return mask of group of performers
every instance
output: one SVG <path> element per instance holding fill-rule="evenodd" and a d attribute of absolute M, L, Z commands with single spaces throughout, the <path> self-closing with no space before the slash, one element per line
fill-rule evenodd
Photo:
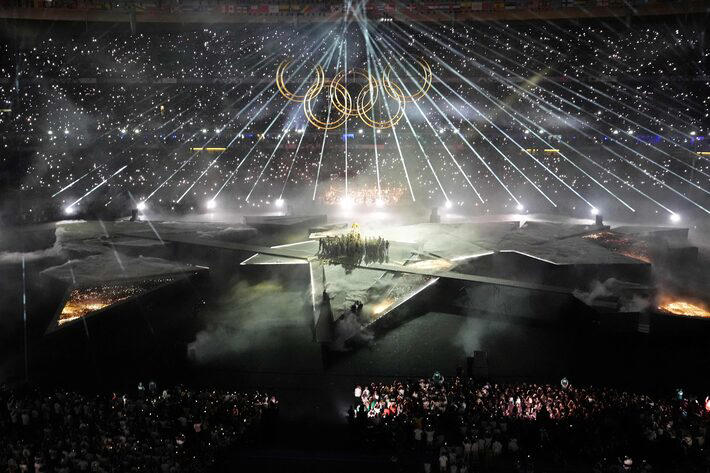
<path fill-rule="evenodd" d="M 329 260 L 340 263 L 348 263 L 353 265 L 388 262 L 389 241 L 381 237 L 371 238 L 362 236 L 354 225 L 353 229 L 348 233 L 335 236 L 329 236 L 319 239 L 319 250 L 318 254 L 319 258 Z"/>

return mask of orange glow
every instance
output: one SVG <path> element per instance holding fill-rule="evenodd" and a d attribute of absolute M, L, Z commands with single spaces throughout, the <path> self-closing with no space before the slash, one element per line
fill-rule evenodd
<path fill-rule="evenodd" d="M 72 290 L 57 320 L 59 326 L 83 317 L 117 303 L 142 294 L 160 285 L 175 281 L 171 276 L 162 278 L 129 283 L 110 283 L 89 287 L 76 288 Z"/>
<path fill-rule="evenodd" d="M 392 299 L 385 299 L 385 300 L 377 304 L 372 307 L 372 311 L 373 315 L 380 315 L 386 311 L 394 302 Z"/>
<path fill-rule="evenodd" d="M 599 244 L 609 250 L 622 255 L 648 263 L 652 263 L 647 244 L 644 240 L 637 240 L 609 231 L 601 231 L 583 236 L 584 239 L 590 240 L 594 240 Z"/>
<path fill-rule="evenodd" d="M 431 271 L 446 271 L 452 268 L 454 265 L 451 261 L 443 259 L 439 259 L 435 260 L 428 260 L 418 261 L 407 265 L 407 267 L 412 268 Z"/>
<path fill-rule="evenodd" d="M 662 311 L 677 315 L 682 315 L 698 317 L 710 317 L 710 312 L 702 303 L 679 300 L 675 300 L 668 298 L 664 298 L 658 308 Z"/>
<path fill-rule="evenodd" d="M 74 301 L 70 300 L 63 308 L 58 321 L 59 325 L 78 319 L 90 313 L 104 308 L 110 305 L 113 302 L 93 301 Z"/>

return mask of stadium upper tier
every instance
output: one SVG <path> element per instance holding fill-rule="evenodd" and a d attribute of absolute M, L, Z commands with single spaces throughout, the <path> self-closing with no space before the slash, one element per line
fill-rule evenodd
<path fill-rule="evenodd" d="M 629 26 L 617 21 L 484 23 L 448 25 L 371 21 L 367 37 L 355 23 L 349 29 L 320 25 L 227 25 L 131 34 L 125 27 L 77 32 L 75 25 L 54 25 L 28 36 L 21 26 L 0 31 L 0 150 L 0 177 L 8 187 L 49 200 L 54 209 L 125 208 L 120 196 L 132 195 L 151 206 L 180 204 L 199 209 L 218 198 L 218 205 L 257 206 L 305 195 L 309 201 L 337 202 L 347 193 L 394 195 L 401 202 L 428 205 L 456 202 L 489 211 L 561 209 L 585 217 L 599 208 L 608 216 L 613 208 L 624 218 L 629 214 L 659 216 L 664 219 L 705 215 L 710 175 L 708 113 L 710 82 L 706 76 L 710 54 L 705 45 L 703 17 L 635 20 Z M 329 79 L 346 66 L 372 69 L 372 75 L 390 73 L 394 81 L 414 92 L 404 63 L 424 56 L 431 66 L 433 81 L 425 98 L 405 104 L 406 114 L 394 128 L 374 130 L 357 115 L 329 134 L 311 124 L 298 104 L 286 100 L 275 84 L 276 69 L 286 55 L 296 59 L 287 84 L 295 90 L 311 80 L 307 58 L 319 59 Z M 378 120 L 386 119 L 399 101 L 384 97 L 377 105 Z M 322 120 L 328 116 L 328 100 L 314 103 Z M 352 82 L 349 93 L 355 98 L 362 87 Z"/>
<path fill-rule="evenodd" d="M 244 1 L 162 0 L 56 0 L 52 1 L 28 0 L 9 0 L 0 6 L 0 18 L 29 20 L 120 22 L 195 23 L 231 23 L 326 22 L 339 20 L 347 9 L 342 0 L 322 0 L 278 1 L 258 0 L 251 2 Z M 392 19 L 425 22 L 454 21 L 517 20 L 544 20 L 612 17 L 698 13 L 707 12 L 710 2 L 703 0 L 676 2 L 661 0 L 528 0 L 458 1 L 437 0 L 400 2 L 390 1 L 370 1 L 363 5 L 365 15 L 371 19 L 382 20 Z"/>

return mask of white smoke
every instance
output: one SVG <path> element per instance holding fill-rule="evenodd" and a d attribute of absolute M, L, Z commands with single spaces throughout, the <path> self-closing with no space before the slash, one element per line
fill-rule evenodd
<path fill-rule="evenodd" d="M 637 312 L 642 311 L 649 307 L 651 303 L 649 297 L 633 292 L 645 290 L 645 286 L 635 283 L 623 281 L 614 278 L 610 278 L 602 282 L 597 280 L 593 281 L 588 292 L 577 290 L 574 291 L 573 295 L 588 305 L 594 305 L 597 299 L 604 297 L 616 297 L 619 301 L 619 310 L 623 312 Z"/>
<path fill-rule="evenodd" d="M 634 295 L 631 299 L 623 302 L 620 308 L 620 312 L 640 312 L 646 310 L 651 304 L 651 299 L 637 295 Z"/>
<path fill-rule="evenodd" d="M 268 346 L 270 352 L 283 341 L 280 337 L 286 338 L 296 332 L 302 322 L 302 309 L 300 294 L 288 289 L 278 281 L 270 280 L 257 283 L 249 283 L 243 280 L 238 282 L 209 309 L 203 313 L 207 324 L 205 329 L 197 333 L 195 339 L 188 348 L 197 363 L 207 363 L 228 357 L 240 356 L 259 351 Z"/>
<path fill-rule="evenodd" d="M 39 250 L 36 250 L 28 252 L 22 252 L 10 251 L 0 252 L 0 264 L 20 264 L 23 260 L 26 262 L 31 262 L 47 258 L 63 256 L 62 249 L 62 237 L 66 231 L 60 225 L 55 232 L 55 242 L 51 247 Z"/>
<path fill-rule="evenodd" d="M 591 285 L 590 290 L 587 292 L 575 289 L 574 296 L 589 305 L 593 304 L 595 300 L 601 297 L 607 297 L 612 295 L 611 287 L 615 281 L 613 277 L 602 283 L 600 280 L 594 280 Z"/>
<path fill-rule="evenodd" d="M 347 351 L 346 343 L 349 339 L 358 344 L 364 344 L 372 342 L 374 336 L 371 331 L 365 327 L 365 323 L 358 314 L 356 314 L 351 311 L 347 311 L 335 322 L 335 336 L 330 348 L 335 351 Z"/>
<path fill-rule="evenodd" d="M 215 231 L 198 231 L 197 233 L 199 237 L 204 238 L 217 239 L 215 240 L 225 241 L 238 242 L 256 234 L 256 230 L 249 227 L 229 227 Z"/>

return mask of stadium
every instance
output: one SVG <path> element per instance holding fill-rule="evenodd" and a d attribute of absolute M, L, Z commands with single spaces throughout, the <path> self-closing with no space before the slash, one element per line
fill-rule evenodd
<path fill-rule="evenodd" d="M 11 0 L 0 5 L 0 463 L 7 471 L 321 471 L 528 472 L 707 471 L 710 459 L 705 443 L 710 417 L 710 385 L 703 374 L 710 364 L 710 53 L 707 40 L 710 1 L 527 0 L 465 1 Z"/>

